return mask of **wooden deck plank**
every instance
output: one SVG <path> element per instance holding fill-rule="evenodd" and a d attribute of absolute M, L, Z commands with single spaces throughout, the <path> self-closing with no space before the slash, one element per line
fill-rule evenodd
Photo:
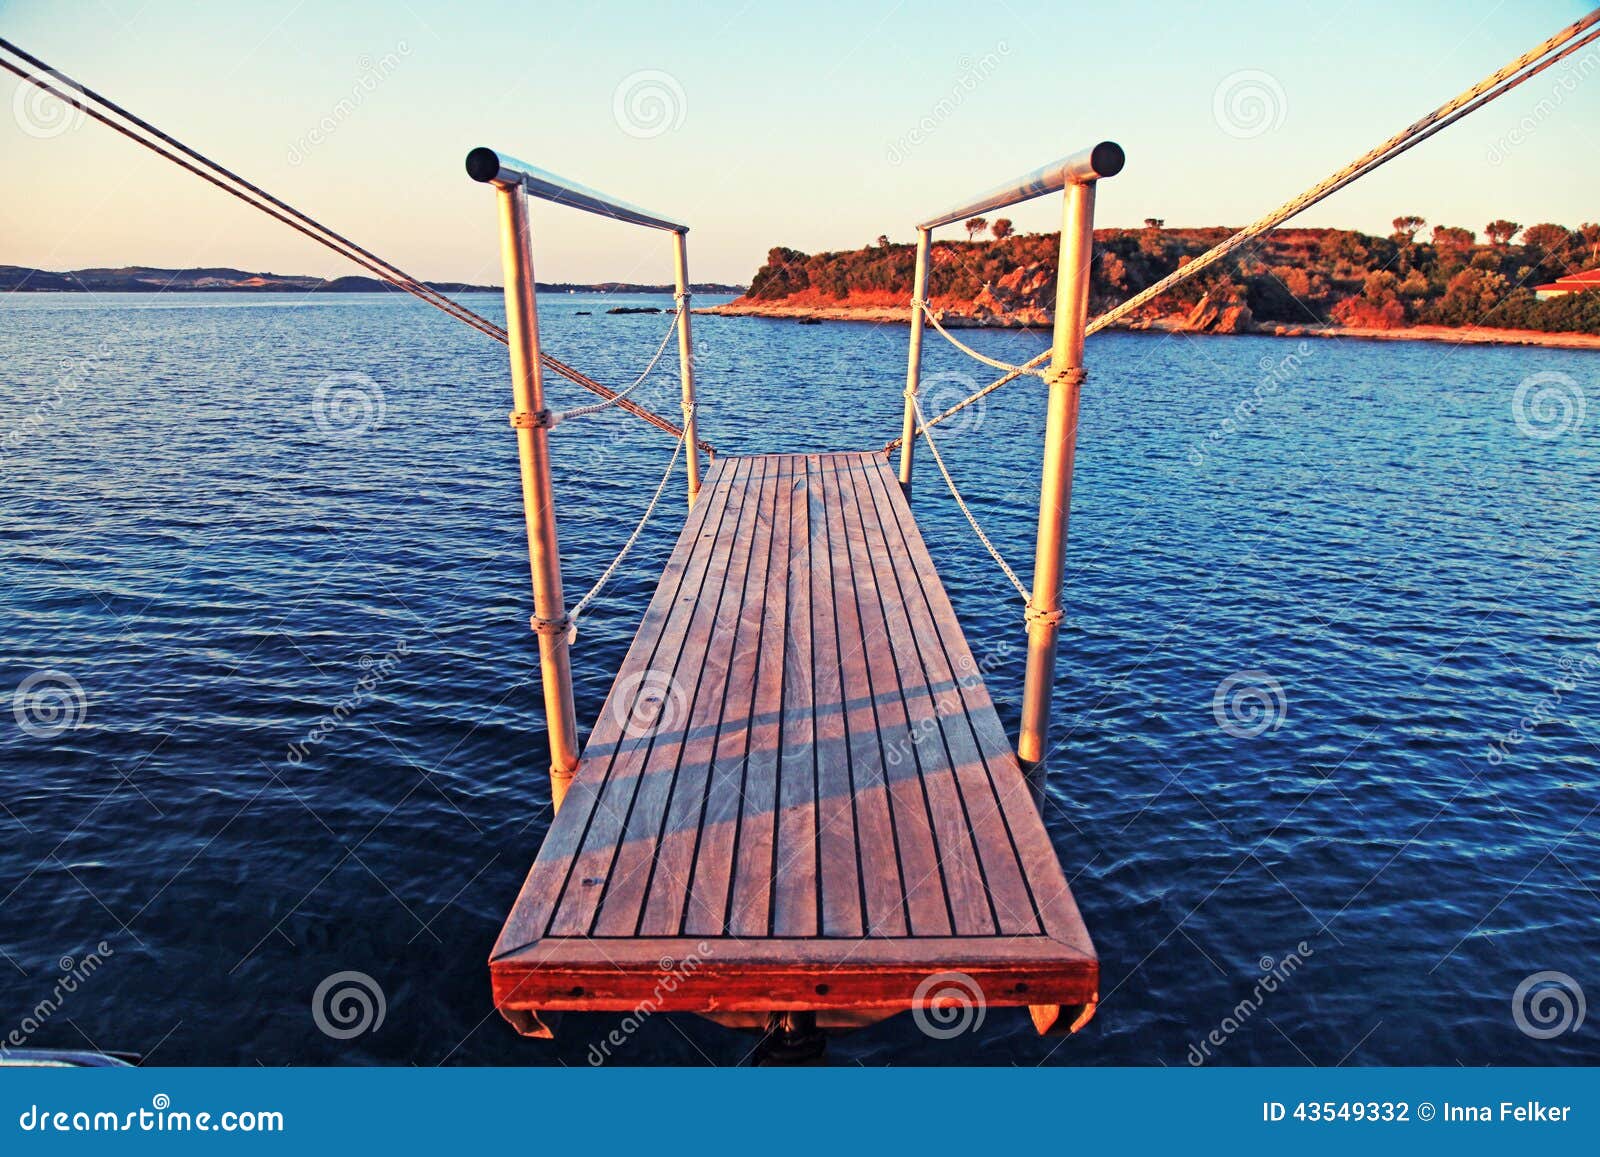
<path fill-rule="evenodd" d="M 690 612 L 677 658 L 670 667 L 658 664 L 649 674 L 662 689 L 663 710 L 660 720 L 649 725 L 651 746 L 645 747 L 636 772 L 630 767 L 627 777 L 637 779 L 637 792 L 617 854 L 603 882 L 602 898 L 592 924 L 595 936 L 633 936 L 640 932 L 644 903 L 656 869 L 661 842 L 669 837 L 676 843 L 692 836 L 682 815 L 673 816 L 672 801 L 685 799 L 683 793 L 675 793 L 691 748 L 703 752 L 706 730 L 714 729 L 719 710 L 722 666 L 707 663 L 739 541 L 735 532 L 749 497 L 748 481 L 752 460 L 740 459 L 730 473 L 729 496 L 698 599 L 691 604 L 681 600 Z M 571 923 L 553 930 L 571 934 Z M 565 915 L 569 905 L 563 905 L 557 919 Z"/>
<path fill-rule="evenodd" d="M 798 458 L 776 455 L 777 481 L 772 498 L 772 545 L 769 554 L 768 591 L 757 648 L 757 670 L 749 757 L 746 764 L 742 804 L 737 837 L 738 846 L 727 926 L 728 934 L 743 937 L 765 936 L 771 927 L 774 854 L 776 842 L 777 784 L 782 746 L 782 706 L 789 608 L 788 585 L 793 496 Z"/>
<path fill-rule="evenodd" d="M 1032 901 L 1047 934 L 1092 956 L 1093 946 L 1033 800 L 1033 796 L 994 707 L 987 685 L 964 637 L 943 584 L 935 581 L 924 584 L 940 638 L 951 657 L 964 703 L 986 762 L 997 799 L 1032 893 Z M 926 545 L 907 505 L 894 495 L 900 525 L 910 557 L 929 558 Z M 934 574 L 930 565 L 924 573 Z"/>
<path fill-rule="evenodd" d="M 681 928 L 709 800 L 712 764 L 723 729 L 744 731 L 744 718 L 730 720 L 730 711 L 743 716 L 729 695 L 746 600 L 750 594 L 747 588 L 765 460 L 752 459 L 742 481 L 741 505 L 719 603 L 711 623 L 709 640 L 700 660 L 700 672 L 693 698 L 694 704 L 662 832 L 658 837 L 645 909 L 638 930 L 644 936 L 676 936 Z"/>
<path fill-rule="evenodd" d="M 859 936 L 863 935 L 861 879 L 858 867 L 859 847 L 855 820 L 841 650 L 855 642 L 841 640 L 837 602 L 848 595 L 849 567 L 843 551 L 844 531 L 837 472 L 830 458 L 821 459 L 816 476 L 815 524 L 811 538 L 810 564 L 814 589 L 812 630 L 815 649 L 813 680 L 816 728 L 818 853 L 820 872 L 822 934 L 832 936 Z"/>
<path fill-rule="evenodd" d="M 744 643 L 734 653 L 727 691 L 728 700 L 717 741 L 684 922 L 684 931 L 691 935 L 720 935 L 725 927 L 735 869 L 734 857 L 755 727 L 758 664 L 772 590 L 767 581 L 771 566 L 778 467 L 770 457 L 761 460 L 758 499 L 754 507 L 744 599 L 737 626 L 737 638 Z"/>
<path fill-rule="evenodd" d="M 862 619 L 842 501 L 830 508 L 830 523 L 837 531 L 833 541 L 843 547 L 833 552 L 837 612 L 841 644 L 841 675 L 853 786 L 857 841 L 856 859 L 861 878 L 867 928 L 870 935 L 895 937 L 908 935 L 906 906 L 885 770 L 885 758 L 863 643 Z"/>
<path fill-rule="evenodd" d="M 664 1008 L 719 1013 L 801 1008 L 884 1012 L 907 1007 L 921 980 L 955 970 L 977 979 L 989 1004 L 1093 1004 L 1099 968 L 1054 850 L 903 495 L 881 455 L 837 454 L 721 459 L 713 464 L 585 749 L 582 765 L 490 958 L 496 1002 L 504 1010 L 631 1008 L 645 998 Z M 663 1002 L 661 959 L 697 960 L 693 983 L 676 984 Z"/>
<path fill-rule="evenodd" d="M 904 605 L 911 620 L 911 630 L 953 766 L 970 836 L 982 863 L 984 879 L 999 931 L 1009 935 L 1038 933 L 1041 928 L 1017 853 L 1005 822 L 985 756 L 978 742 L 976 727 L 958 685 L 954 662 L 964 662 L 966 679 L 977 678 L 978 664 L 971 659 L 946 600 L 945 609 L 951 617 L 942 631 L 928 592 L 929 576 L 912 565 L 914 554 L 889 493 L 898 481 L 885 469 L 863 471 L 864 489 L 876 506 L 887 537 L 886 553 L 898 575 Z M 949 633 L 960 646 L 960 658 L 953 661 L 944 639 Z M 990 745 L 1001 761 L 1014 762 L 1010 748 Z"/>
<path fill-rule="evenodd" d="M 862 645 L 867 664 L 869 683 L 867 690 L 876 707 L 878 726 L 885 755 L 884 768 L 899 856 L 908 921 L 912 935 L 948 935 L 951 930 L 951 918 L 924 788 L 916 758 L 910 722 L 899 684 L 884 598 L 894 596 L 880 589 L 870 553 L 871 548 L 857 502 L 844 503 L 847 538 L 862 614 Z"/>
<path fill-rule="evenodd" d="M 814 455 L 796 463 L 796 476 L 791 495 L 790 551 L 788 556 L 790 609 L 784 649 L 783 738 L 779 769 L 777 835 L 774 863 L 773 930 L 778 936 L 809 936 L 817 933 L 816 790 L 815 713 L 813 686 L 812 598 L 814 593 L 809 553 L 813 514 L 818 508 Z"/>
<path fill-rule="evenodd" d="M 588 740 L 578 774 L 568 792 L 563 808 L 564 824 L 552 826 L 496 945 L 496 956 L 542 936 L 565 887 L 607 781 L 610 765 L 622 737 L 617 711 L 632 708 L 622 700 L 627 692 L 620 681 L 612 687 Z M 707 498 L 690 513 L 618 673 L 647 667 L 664 637 L 666 623 L 688 581 L 692 566 L 712 548 L 715 520 L 726 501 L 728 489 L 722 485 L 729 461 L 715 462 L 702 482 Z"/>
<path fill-rule="evenodd" d="M 709 573 L 727 543 L 721 525 L 736 494 L 733 475 L 738 462 L 729 462 L 723 484 L 714 493 L 717 507 L 709 512 L 691 548 L 692 557 L 679 590 L 670 599 L 659 647 L 640 663 L 624 666 L 595 730 L 597 736 L 609 743 L 611 758 L 586 838 L 572 862 L 572 871 L 551 920 L 549 934 L 564 936 L 588 935 L 625 853 L 634 848 L 642 827 L 650 817 L 648 808 L 637 809 L 639 793 L 653 794 L 661 790 L 661 777 L 644 774 L 649 760 L 675 767 L 677 745 L 669 728 L 666 743 L 657 745 L 659 715 L 684 711 L 683 699 L 674 697 L 673 673 L 677 670 L 697 608 L 702 606 Z M 631 861 L 620 866 L 626 878 L 639 867 Z M 581 766 L 575 784 L 586 779 L 586 769 Z"/>
<path fill-rule="evenodd" d="M 927 803 L 939 866 L 954 932 L 965 935 L 988 935 L 996 931 L 994 916 L 963 803 L 955 782 L 955 769 L 943 731 L 943 724 L 931 693 L 886 533 L 871 491 L 871 475 L 882 471 L 882 464 L 857 461 L 844 465 L 841 481 L 863 525 L 868 559 L 884 596 L 882 600 L 900 697 L 908 718 L 911 747 L 906 759 L 916 768 Z"/>

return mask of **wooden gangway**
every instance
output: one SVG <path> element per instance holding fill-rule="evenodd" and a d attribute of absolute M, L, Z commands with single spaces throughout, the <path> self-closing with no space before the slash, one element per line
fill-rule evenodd
<path fill-rule="evenodd" d="M 734 1025 L 775 1025 L 784 1032 L 863 1023 L 906 1008 L 932 1012 L 955 1004 L 1028 1005 L 1041 1031 L 1085 1024 L 1097 1002 L 1098 962 L 1021 769 L 1042 772 L 1048 744 L 1085 337 L 1114 325 L 1355 181 L 1600 38 L 1600 9 L 1586 15 L 1301 193 L 1090 320 L 1096 186 L 1123 169 L 1123 149 L 1104 140 L 918 222 L 901 435 L 882 455 L 853 453 L 722 458 L 698 438 L 686 225 L 483 147 L 466 155 L 467 174 L 496 190 L 506 311 L 504 328 L 0 37 L 0 68 L 508 348 L 543 700 L 555 819 L 490 959 L 496 1005 L 523 1031 L 542 1036 L 561 1009 L 693 1010 Z M 530 197 L 672 236 L 675 326 L 634 383 L 613 390 L 552 356 L 540 347 L 528 201 Z M 937 312 L 933 230 L 1057 191 L 1063 198 L 1051 348 L 1015 366 L 971 348 L 946 330 Z M 676 451 L 634 531 L 588 593 L 569 607 L 563 588 L 550 465 L 554 428 L 613 406 L 678 439 Z M 907 505 L 917 441 L 925 444 L 958 507 L 1022 600 L 1028 651 L 1015 753 L 1009 743 Z M 1048 393 L 1031 589 L 994 547 L 941 458 L 931 430 L 1013 380 L 1038 377 Z M 581 752 L 569 661 L 574 624 L 630 551 L 682 456 L 690 515 L 599 720 Z M 923 325 L 1002 376 L 930 417 L 919 404 Z M 675 332 L 682 397 L 681 427 L 630 395 L 648 379 Z M 603 399 L 560 412 L 545 407 L 546 369 Z M 886 453 L 899 448 L 898 479 L 889 476 Z M 702 484 L 700 452 L 714 463 Z"/>
<path fill-rule="evenodd" d="M 1018 763 L 896 477 L 881 452 L 719 458 L 711 468 L 586 746 L 577 773 L 490 958 L 496 1005 L 524 1032 L 544 1036 L 555 1011 L 659 1009 L 698 1012 L 732 1024 L 760 1025 L 772 1012 L 807 1010 L 825 1027 L 863 1023 L 914 1007 L 942 977 L 987 1005 L 1031 1005 L 1040 1029 L 1075 1026 L 1093 1012 L 1099 976 L 1096 955 Z"/>

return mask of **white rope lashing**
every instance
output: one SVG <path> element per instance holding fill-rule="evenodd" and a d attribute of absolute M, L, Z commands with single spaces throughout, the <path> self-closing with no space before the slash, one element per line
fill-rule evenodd
<path fill-rule="evenodd" d="M 931 435 L 925 434 L 925 441 L 956 503 L 980 541 L 985 547 L 1026 604 L 1030 603 L 1030 593 L 983 530 L 958 488 Z M 926 422 L 915 394 L 908 394 L 919 421 Z"/>
<path fill-rule="evenodd" d="M 675 465 L 682 451 L 687 432 L 680 436 L 660 481 L 638 523 L 612 562 L 608 565 L 588 592 L 580 598 L 568 613 L 566 640 L 570 646 L 575 640 L 579 618 L 606 585 L 637 541 L 655 509 L 670 479 Z M 686 416 L 694 410 L 692 405 L 685 407 Z"/>
<path fill-rule="evenodd" d="M 681 303 L 671 314 L 672 321 L 658 348 L 644 369 L 632 383 L 604 401 L 553 413 L 551 421 L 552 426 L 568 421 L 601 412 L 626 398 L 650 376 L 664 354 L 677 328 L 684 307 Z"/>

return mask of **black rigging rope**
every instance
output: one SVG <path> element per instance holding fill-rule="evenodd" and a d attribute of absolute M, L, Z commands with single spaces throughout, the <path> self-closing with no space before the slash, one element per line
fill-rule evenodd
<path fill-rule="evenodd" d="M 0 48 L 46 74 L 42 77 L 1 58 L 0 66 L 104 125 L 375 274 L 379 278 L 504 344 L 509 340 L 504 329 L 409 274 L 176 139 L 106 97 L 66 75 L 2 37 Z M 555 358 L 541 352 L 542 363 L 564 377 L 677 438 L 682 436 L 682 428 Z M 59 82 L 129 123 L 124 123 L 61 90 L 53 81 Z M 715 453 L 709 443 L 699 442 L 700 448 L 709 454 Z"/>

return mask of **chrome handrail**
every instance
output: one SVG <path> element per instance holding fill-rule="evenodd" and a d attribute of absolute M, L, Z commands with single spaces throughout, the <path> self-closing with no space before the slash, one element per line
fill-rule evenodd
<path fill-rule="evenodd" d="M 467 173 L 476 181 L 501 185 L 520 185 L 531 195 L 556 204 L 565 205 L 621 221 L 686 234 L 688 226 L 653 213 L 489 148 L 480 147 L 472 150 L 466 158 Z"/>
<path fill-rule="evenodd" d="M 670 232 L 673 238 L 676 311 L 683 412 L 683 444 L 686 450 L 688 503 L 694 505 L 700 486 L 686 238 L 688 226 L 647 211 L 488 148 L 479 147 L 466 156 L 467 175 L 494 188 L 498 205 L 513 401 L 511 420 L 517 437 L 534 602 L 531 625 L 538 636 L 545 711 L 551 751 L 551 794 L 553 806 L 559 808 L 578 767 L 579 755 L 569 653 L 570 618 L 565 604 L 550 466 L 550 435 L 554 415 L 545 407 L 536 286 L 528 202 L 529 196 L 628 223 Z"/>
<path fill-rule="evenodd" d="M 1045 377 L 1048 399 L 1032 589 L 1027 606 L 1028 651 L 1017 754 L 1026 767 L 1038 767 L 1046 753 L 1055 662 L 1063 611 L 1061 600 L 1065 551 L 1093 257 L 1093 218 L 1097 181 L 1122 172 L 1126 154 L 1115 142 L 1103 141 L 1037 169 L 918 224 L 911 307 L 909 353 L 901 443 L 900 482 L 910 492 L 917 422 L 916 398 L 920 385 L 924 319 L 929 315 L 928 290 L 932 229 L 1058 191 L 1064 192 L 1051 357 Z"/>
<path fill-rule="evenodd" d="M 1125 152 L 1115 142 L 1103 141 L 1095 145 L 1052 162 L 991 190 L 960 206 L 948 210 L 918 224 L 918 230 L 929 230 L 982 213 L 1012 205 L 1063 189 L 1066 185 L 1088 182 L 1117 175 L 1125 165 Z"/>

